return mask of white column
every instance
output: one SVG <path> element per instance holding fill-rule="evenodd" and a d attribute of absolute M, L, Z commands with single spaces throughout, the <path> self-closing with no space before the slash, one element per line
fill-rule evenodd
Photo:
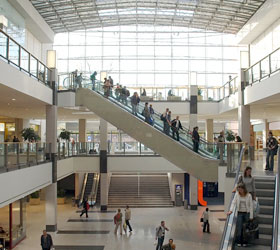
<path fill-rule="evenodd" d="M 191 97 L 190 106 L 189 124 L 189 129 L 192 131 L 195 126 L 197 126 L 197 114 L 198 104 L 197 99 L 198 93 L 198 89 L 197 85 L 191 85 L 190 88 L 190 99 Z"/>
<path fill-rule="evenodd" d="M 107 152 L 108 144 L 107 134 L 108 132 L 108 125 L 107 121 L 103 120 L 105 119 L 100 119 L 100 127 L 99 125 L 100 133 L 100 150 L 106 150 Z"/>
<path fill-rule="evenodd" d="M 50 232 L 55 232 L 57 229 L 57 182 L 54 183 L 46 187 L 45 200 L 45 204 L 46 222 L 46 230 Z"/>
<path fill-rule="evenodd" d="M 251 128 L 250 117 L 250 106 L 248 105 L 240 105 L 238 108 L 238 128 L 239 134 L 242 139 L 243 142 L 248 143 L 249 146 L 250 144 L 250 132 Z"/>
<path fill-rule="evenodd" d="M 213 119 L 206 119 L 206 138 L 208 142 L 213 142 L 214 140 L 213 136 L 214 134 L 214 128 L 213 128 L 214 126 Z"/>
<path fill-rule="evenodd" d="M 86 119 L 79 119 L 79 142 L 84 142 L 88 141 L 86 139 Z"/>
<path fill-rule="evenodd" d="M 192 176 L 190 176 L 189 181 L 189 197 L 190 201 L 189 202 L 191 210 L 196 210 L 198 205 L 198 182 L 197 178 L 196 178 Z"/>
<path fill-rule="evenodd" d="M 268 119 L 264 119 L 264 127 L 262 132 L 263 136 L 263 149 L 267 148 L 266 147 L 266 142 L 268 137 L 269 129 L 269 124 L 267 120 Z"/>

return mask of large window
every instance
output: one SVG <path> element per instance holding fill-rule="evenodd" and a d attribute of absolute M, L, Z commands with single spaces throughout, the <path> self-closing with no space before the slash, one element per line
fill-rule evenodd
<path fill-rule="evenodd" d="M 197 85 L 204 86 L 220 86 L 227 82 L 230 74 L 233 77 L 237 75 L 239 71 L 239 55 L 240 47 L 234 43 L 235 36 L 228 34 L 222 34 L 214 32 L 178 27 L 163 27 L 139 25 L 123 26 L 106 27 L 97 29 L 57 34 L 55 37 L 54 49 L 57 49 L 58 61 L 58 72 L 65 73 L 75 70 L 81 71 L 87 76 L 94 71 L 107 71 L 113 78 L 115 83 L 120 83 L 127 86 L 164 86 L 168 87 L 183 86 L 189 85 L 190 81 L 190 72 L 196 72 L 197 78 Z"/>

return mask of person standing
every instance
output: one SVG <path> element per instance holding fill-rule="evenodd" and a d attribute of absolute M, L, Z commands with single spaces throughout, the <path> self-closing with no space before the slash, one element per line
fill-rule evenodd
<path fill-rule="evenodd" d="M 169 110 L 169 108 L 166 108 L 166 111 L 160 116 L 162 117 L 160 117 L 163 122 L 163 132 L 166 134 L 167 129 L 168 125 L 167 121 L 167 117 Z"/>
<path fill-rule="evenodd" d="M 88 218 L 89 203 L 88 202 L 87 198 L 85 198 L 83 202 L 83 209 L 80 215 L 81 218 L 84 213 L 86 214 L 86 218 Z"/>
<path fill-rule="evenodd" d="M 77 80 L 76 81 L 79 88 L 82 88 L 82 83 L 83 77 L 82 79 L 82 74 L 81 72 L 79 76 L 77 76 Z"/>
<path fill-rule="evenodd" d="M 244 228 L 244 224 L 248 222 L 250 220 L 248 219 L 253 220 L 253 203 L 251 194 L 247 192 L 246 186 L 243 183 L 238 185 L 237 189 L 238 191 L 235 195 L 229 212 L 226 214 L 231 215 L 233 210 L 235 206 L 238 212 L 237 217 L 236 234 L 236 238 L 237 246 L 240 247 L 242 246 L 245 247 L 247 246 L 247 241 L 244 237 L 244 231 L 243 233 Z"/>
<path fill-rule="evenodd" d="M 278 143 L 276 139 L 271 131 L 269 131 L 269 139 L 268 137 L 266 145 L 267 149 L 266 163 L 266 167 L 265 170 L 273 171 L 274 167 L 274 157 L 277 153 L 278 147 Z"/>
<path fill-rule="evenodd" d="M 223 160 L 224 152 L 224 148 L 225 144 L 224 146 L 225 140 L 224 135 L 224 131 L 221 131 L 219 136 L 218 137 L 217 141 L 218 155 L 218 159 L 222 158 L 220 159 Z"/>
<path fill-rule="evenodd" d="M 197 126 L 193 128 L 192 138 L 193 142 L 193 151 L 197 153 L 198 153 L 199 145 L 200 137 L 198 132 L 198 128 Z"/>
<path fill-rule="evenodd" d="M 46 230 L 43 230 L 43 235 L 41 237 L 41 244 L 42 250 L 49 250 L 53 247 L 53 243 L 51 235 L 47 234 Z"/>
<path fill-rule="evenodd" d="M 138 111 L 138 107 L 140 100 L 139 96 L 138 96 L 137 92 L 134 92 L 133 96 L 131 97 L 132 113 L 133 114 L 137 116 Z"/>
<path fill-rule="evenodd" d="M 145 122 L 149 124 L 151 124 L 150 112 L 149 111 L 148 103 L 146 101 L 145 106 L 143 111 L 143 115 L 145 118 Z"/>
<path fill-rule="evenodd" d="M 130 224 L 131 216 L 131 211 L 128 205 L 127 204 L 125 211 L 125 222 L 126 224 L 129 228 L 129 232 L 132 232 L 132 228 Z"/>
<path fill-rule="evenodd" d="M 165 231 L 169 231 L 169 230 L 165 225 L 165 221 L 161 221 L 160 227 L 159 225 L 156 229 L 156 236 L 155 238 L 158 242 L 156 248 L 156 250 L 162 250 L 162 248 L 165 236 Z"/>
<path fill-rule="evenodd" d="M 149 109 L 151 120 L 152 125 L 154 125 L 154 113 L 155 113 L 153 108 L 152 105 L 151 103 Z"/>
<path fill-rule="evenodd" d="M 179 116 L 176 116 L 176 119 L 173 119 L 171 123 L 172 127 L 172 135 L 173 139 L 175 139 L 175 135 L 176 133 L 177 141 L 179 141 L 179 129 L 183 129 L 183 128 L 179 119 Z"/>
<path fill-rule="evenodd" d="M 171 111 L 169 111 L 166 117 L 166 124 L 167 122 L 166 127 L 166 135 L 168 135 L 169 137 L 171 125 Z"/>
<path fill-rule="evenodd" d="M 95 84 L 97 72 L 95 70 L 93 74 L 91 74 L 90 78 L 92 82 L 92 90 L 95 90 Z"/>
<path fill-rule="evenodd" d="M 122 235 L 122 216 L 121 209 L 118 209 L 118 211 L 116 215 L 114 217 L 115 228 L 114 233 L 117 234 L 118 227 L 120 227 L 120 235 Z"/>
<path fill-rule="evenodd" d="M 210 229 L 209 218 L 209 209 L 207 208 L 206 207 L 205 211 L 204 211 L 202 216 L 203 220 L 203 232 L 206 232 L 206 227 L 207 229 L 207 233 L 210 233 Z"/>

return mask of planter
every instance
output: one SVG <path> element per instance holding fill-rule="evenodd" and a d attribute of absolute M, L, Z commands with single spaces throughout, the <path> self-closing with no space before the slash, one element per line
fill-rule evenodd
<path fill-rule="evenodd" d="M 61 197 L 63 198 L 57 198 L 57 204 L 62 205 L 60 204 L 65 204 L 65 197 Z"/>
<path fill-rule="evenodd" d="M 197 98 L 198 101 L 202 101 L 203 99 L 204 98 L 200 95 L 198 95 Z"/>
<path fill-rule="evenodd" d="M 30 203 L 29 201 L 30 205 L 40 205 L 40 198 L 30 198 Z"/>

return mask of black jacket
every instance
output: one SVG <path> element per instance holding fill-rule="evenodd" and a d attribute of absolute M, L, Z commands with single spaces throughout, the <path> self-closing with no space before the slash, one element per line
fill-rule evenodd
<path fill-rule="evenodd" d="M 177 121 L 176 119 L 173 119 L 171 122 L 172 129 L 176 130 L 177 129 L 176 125 Z M 179 122 L 178 130 L 180 129 L 184 129 L 183 128 L 181 124 L 180 120 L 178 120 Z"/>
<path fill-rule="evenodd" d="M 193 141 L 199 142 L 200 138 L 199 133 L 195 130 L 194 129 L 192 136 Z"/>
<path fill-rule="evenodd" d="M 41 244 L 42 248 L 51 248 L 53 245 L 52 239 L 50 235 L 48 234 L 47 233 L 46 240 L 46 245 L 44 245 L 44 237 L 42 234 L 41 239 Z"/>

